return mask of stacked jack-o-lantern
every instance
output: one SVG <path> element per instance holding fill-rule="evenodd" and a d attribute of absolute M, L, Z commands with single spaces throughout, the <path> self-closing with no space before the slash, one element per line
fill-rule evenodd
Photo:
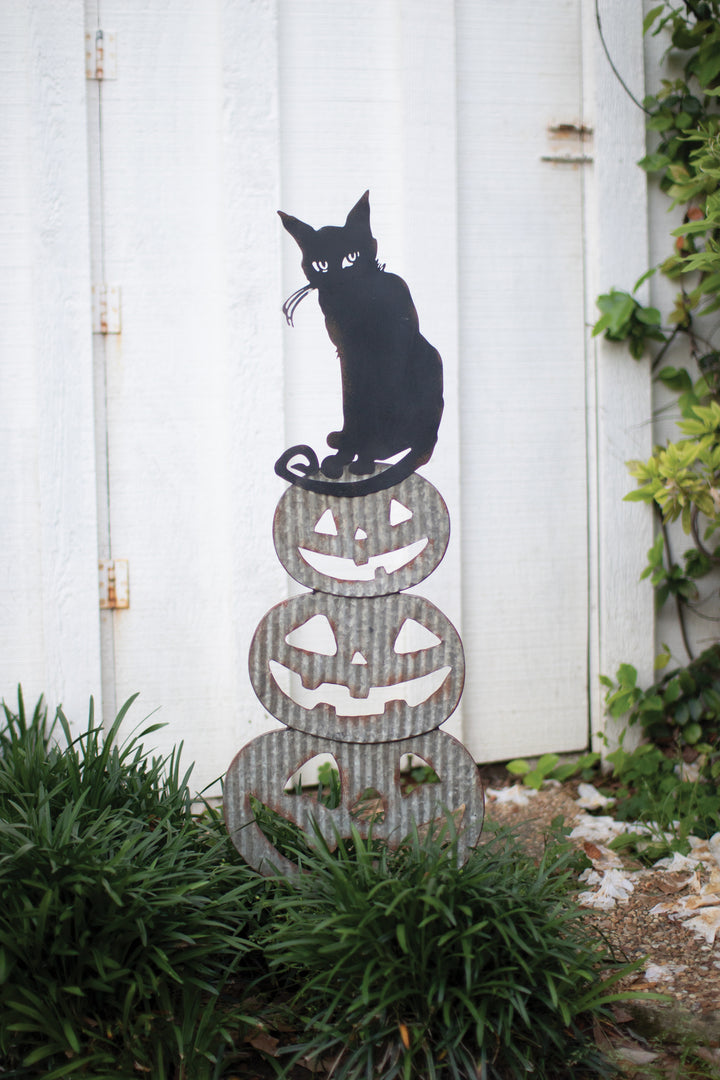
<path fill-rule="evenodd" d="M 281 498 L 274 517 L 273 537 L 278 558 L 291 576 L 310 590 L 273 607 L 260 622 L 251 645 L 249 661 L 251 683 L 263 706 L 286 727 L 255 738 L 238 753 L 228 770 L 225 786 L 225 819 L 234 844 L 249 863 L 266 874 L 276 868 L 290 874 L 298 868 L 275 849 L 256 822 L 253 806 L 256 800 L 308 832 L 314 823 L 331 848 L 353 828 L 396 845 L 414 829 L 453 819 L 459 835 L 458 848 L 461 859 L 479 838 L 483 817 L 483 794 L 475 761 L 459 741 L 439 729 L 458 704 L 464 680 L 464 658 L 459 634 L 440 610 L 423 597 L 404 591 L 427 577 L 442 560 L 449 538 L 449 512 L 435 487 L 416 473 L 393 487 L 356 498 L 322 495 L 292 485 Z M 331 755 L 338 770 L 340 795 L 336 807 L 327 806 L 314 791 L 293 783 L 304 765 L 321 755 Z M 434 781 L 412 787 L 401 779 L 401 766 L 419 760 L 431 767 Z"/>

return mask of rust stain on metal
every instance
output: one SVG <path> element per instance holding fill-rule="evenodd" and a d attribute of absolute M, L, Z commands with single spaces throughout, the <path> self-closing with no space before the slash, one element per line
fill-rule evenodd
<path fill-rule="evenodd" d="M 98 566 L 99 572 L 99 605 L 101 609 L 123 609 L 129 607 L 129 586 L 128 561 L 123 559 L 115 560 L 99 560 Z"/>
<path fill-rule="evenodd" d="M 571 123 L 559 123 L 548 126 L 549 133 L 560 138 L 578 138 L 582 140 L 591 138 L 594 134 L 593 129 L 583 124 Z"/>

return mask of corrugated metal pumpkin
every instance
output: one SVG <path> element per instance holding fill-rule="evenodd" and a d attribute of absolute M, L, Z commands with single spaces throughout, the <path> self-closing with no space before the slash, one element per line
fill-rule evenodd
<path fill-rule="evenodd" d="M 258 626 L 251 645 L 249 663 L 251 682 L 262 704 L 275 717 L 291 728 L 329 739 L 367 743 L 407 738 L 435 729 L 451 715 L 461 695 L 464 677 L 464 656 L 459 635 L 445 615 L 427 600 L 414 594 L 399 594 L 378 598 L 351 598 L 314 593 L 299 595 L 272 608 Z"/>
<path fill-rule="evenodd" d="M 377 596 L 390 594 L 417 584 L 431 573 L 442 559 L 449 539 L 449 517 L 445 503 L 434 486 L 417 473 L 394 487 L 356 499 L 327 496 L 292 487 L 284 493 L 274 514 L 273 537 L 278 557 L 290 575 L 303 585 L 328 593 L 351 596 Z"/>
<path fill-rule="evenodd" d="M 224 790 L 226 823 L 233 843 L 248 862 L 263 873 L 271 873 L 274 868 L 286 873 L 296 873 L 297 867 L 279 853 L 256 824 L 252 803 L 256 799 L 311 835 L 314 820 L 331 849 L 336 845 L 337 837 L 350 837 L 353 826 L 365 837 L 372 828 L 372 837 L 386 839 L 391 846 L 396 845 L 417 825 L 420 829 L 436 821 L 441 826 L 449 812 L 459 833 L 458 855 L 461 862 L 478 840 L 482 827 L 484 810 L 483 794 L 477 766 L 468 751 L 447 732 L 437 731 L 390 745 L 337 744 L 290 730 L 279 730 L 257 737 L 240 751 L 228 770 Z M 288 779 L 311 757 L 332 751 L 340 773 L 340 804 L 333 810 L 318 802 L 313 794 L 294 795 L 285 790 Z M 406 754 L 415 754 L 432 765 L 440 782 L 421 785 L 404 795 L 400 781 L 400 763 Z M 356 809 L 367 789 L 375 790 L 382 813 L 358 814 Z"/>

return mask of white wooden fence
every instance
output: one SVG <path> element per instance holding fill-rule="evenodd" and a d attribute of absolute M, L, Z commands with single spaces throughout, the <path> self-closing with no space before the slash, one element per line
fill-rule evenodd
<path fill-rule="evenodd" d="M 290 330 L 279 312 L 283 299 L 303 281 L 296 246 L 279 226 L 278 207 L 317 225 L 339 223 L 367 187 L 381 261 L 409 282 L 424 333 L 445 359 L 446 407 L 435 457 L 423 471 L 447 499 L 454 531 L 446 561 L 420 591 L 439 602 L 464 636 L 468 674 L 462 709 L 450 722 L 479 761 L 582 748 L 604 724 L 597 675 L 632 659 L 648 677 L 654 655 L 652 593 L 638 578 L 653 535 L 648 508 L 621 502 L 630 484 L 624 461 L 649 454 L 651 399 L 648 367 L 590 334 L 596 294 L 612 286 L 628 288 L 647 266 L 648 254 L 643 119 L 608 67 L 588 0 L 172 0 L 62 0 L 5 0 L 0 31 L 2 103 L 0 448 L 0 693 L 10 702 L 20 681 L 30 702 L 42 691 L 81 725 L 91 693 L 107 718 L 136 689 L 135 723 L 153 711 L 169 726 L 156 739 L 161 750 L 183 739 L 200 787 L 223 772 L 237 748 L 273 724 L 252 694 L 245 666 L 250 638 L 260 618 L 291 587 L 271 548 L 271 517 L 283 488 L 271 466 L 291 442 L 320 444 L 339 416 L 339 372 L 314 299 L 306 300 Z M 616 63 L 637 95 L 644 93 L 640 0 L 602 0 L 603 29 Z M 130 603 L 126 610 L 98 610 L 98 559 L 128 559 Z M 120 290 L 119 332 L 93 333 L 92 286 Z M 101 29 L 105 79 L 86 76 L 86 33 L 92 63 Z"/>

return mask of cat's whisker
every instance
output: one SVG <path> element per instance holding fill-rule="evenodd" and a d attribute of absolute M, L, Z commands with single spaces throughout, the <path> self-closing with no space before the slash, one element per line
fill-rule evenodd
<path fill-rule="evenodd" d="M 308 283 L 295 291 L 283 304 L 282 310 L 288 325 L 293 326 L 294 313 L 298 306 L 305 297 L 315 286 Z"/>

